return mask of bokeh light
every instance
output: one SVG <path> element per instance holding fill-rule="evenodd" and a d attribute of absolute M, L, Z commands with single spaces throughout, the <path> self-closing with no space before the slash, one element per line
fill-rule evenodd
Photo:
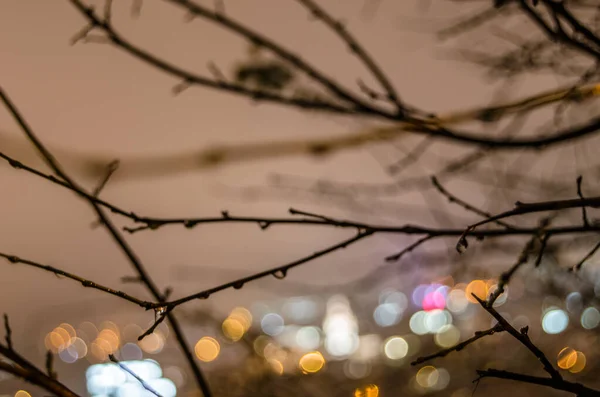
<path fill-rule="evenodd" d="M 562 332 L 567 328 L 569 321 L 568 316 L 564 310 L 555 308 L 550 310 L 549 310 L 543 315 L 542 322 L 542 327 L 545 332 L 549 334 L 558 334 Z"/>
<path fill-rule="evenodd" d="M 402 316 L 402 311 L 398 305 L 394 303 L 384 303 L 377 306 L 374 312 L 373 316 L 375 321 L 379 326 L 384 327 L 388 327 L 397 324 L 401 320 Z"/>
<path fill-rule="evenodd" d="M 24 390 L 20 390 L 15 393 L 14 397 L 32 397 L 31 394 Z"/>
<path fill-rule="evenodd" d="M 409 348 L 407 341 L 403 338 L 398 336 L 394 336 L 387 339 L 384 343 L 384 352 L 385 356 L 392 360 L 398 360 L 403 358 L 407 356 Z"/>
<path fill-rule="evenodd" d="M 195 354 L 198 359 L 205 362 L 210 362 L 216 359 L 220 352 L 220 346 L 219 342 L 215 339 L 211 337 L 202 337 L 196 344 L 194 350 Z"/>
<path fill-rule="evenodd" d="M 245 325 L 236 318 L 228 317 L 223 321 L 222 326 L 222 331 L 226 338 L 232 341 L 239 341 L 243 336 L 245 332 Z"/>
<path fill-rule="evenodd" d="M 296 333 L 295 337 L 296 343 L 302 350 L 307 351 L 311 351 L 316 349 L 320 346 L 321 342 L 321 333 L 318 327 L 311 326 L 307 326 L 299 329 Z"/>
<path fill-rule="evenodd" d="M 374 384 L 370 384 L 365 386 L 361 387 L 355 389 L 354 393 L 354 397 L 378 397 L 379 395 L 379 387 Z"/>
<path fill-rule="evenodd" d="M 559 368 L 564 369 L 568 369 L 574 366 L 577 360 L 577 352 L 573 349 L 569 347 L 565 347 L 558 353 L 557 360 L 557 364 Z"/>
<path fill-rule="evenodd" d="M 486 282 L 482 280 L 474 280 L 469 283 L 465 289 L 465 297 L 472 303 L 478 303 L 476 299 L 472 295 L 472 294 L 476 295 L 479 299 L 485 300 L 488 294 L 488 286 Z"/>
<path fill-rule="evenodd" d="M 600 323 L 600 312 L 594 307 L 588 307 L 582 312 L 581 317 L 581 324 L 583 328 L 588 329 L 593 329 L 597 327 Z"/>
<path fill-rule="evenodd" d="M 268 313 L 261 319 L 261 327 L 264 333 L 271 336 L 275 336 L 279 334 L 283 331 L 284 327 L 284 320 L 279 314 L 273 313 Z"/>
<path fill-rule="evenodd" d="M 415 379 L 418 385 L 426 389 L 433 388 L 437 384 L 439 376 L 439 372 L 435 367 L 431 366 L 424 366 L 416 373 Z"/>
<path fill-rule="evenodd" d="M 450 325 L 445 325 L 439 329 L 439 331 L 435 334 L 434 339 L 435 343 L 440 347 L 447 348 L 451 347 L 455 345 L 459 342 L 461 336 L 460 331 L 456 326 L 449 324 Z"/>
<path fill-rule="evenodd" d="M 322 369 L 325 364 L 325 360 L 323 356 L 320 352 L 316 351 L 314 352 L 307 353 L 300 358 L 299 362 L 299 366 L 301 370 L 305 373 L 315 373 Z"/>
<path fill-rule="evenodd" d="M 577 355 L 575 364 L 570 368 L 569 367 L 569 372 L 574 373 L 578 373 L 584 370 L 586 365 L 586 357 L 582 352 L 578 351 L 576 353 Z"/>

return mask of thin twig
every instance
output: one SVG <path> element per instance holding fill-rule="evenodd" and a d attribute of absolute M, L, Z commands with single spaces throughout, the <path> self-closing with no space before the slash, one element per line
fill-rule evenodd
<path fill-rule="evenodd" d="M 142 386 L 145 389 L 156 396 L 157 397 L 163 397 L 149 385 L 140 377 L 133 371 L 130 369 L 125 365 L 117 360 L 114 355 L 110 354 L 109 355 L 109 359 L 114 363 L 118 365 L 121 369 L 129 374 L 137 380 Z"/>
<path fill-rule="evenodd" d="M 475 331 L 474 336 L 452 347 L 445 349 L 433 354 L 426 356 L 420 357 L 413 361 L 410 365 L 417 365 L 436 358 L 444 357 L 452 352 L 457 352 L 462 350 L 469 345 L 482 338 L 486 336 L 492 335 L 499 332 L 503 332 L 504 328 L 500 324 L 496 324 L 495 326 L 489 329 L 482 331 Z"/>
<path fill-rule="evenodd" d="M 577 194 L 582 201 L 584 198 L 582 191 L 582 176 L 577 177 Z M 582 219 L 584 226 L 589 227 L 590 224 L 587 216 L 586 207 L 582 205 L 581 209 L 582 213 Z"/>

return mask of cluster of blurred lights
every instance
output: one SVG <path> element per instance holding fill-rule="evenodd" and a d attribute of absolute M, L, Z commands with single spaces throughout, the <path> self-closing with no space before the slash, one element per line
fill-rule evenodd
<path fill-rule="evenodd" d="M 437 368 L 433 366 L 423 366 L 417 373 L 414 378 L 413 387 L 419 391 L 439 391 L 445 389 L 448 385 L 450 381 L 450 376 L 448 371 L 443 368 Z"/>
<path fill-rule="evenodd" d="M 110 363 L 91 365 L 86 372 L 87 387 L 88 391 L 92 397 L 108 396 L 123 397 L 141 397 L 154 396 L 155 394 L 145 389 L 138 380 L 129 373 L 116 364 Z M 121 361 L 120 364 L 126 367 L 138 377 L 143 380 L 146 384 L 160 395 L 164 397 L 176 397 L 176 385 L 169 379 L 161 377 L 163 374 L 159 364 L 153 360 L 135 361 Z"/>
<path fill-rule="evenodd" d="M 115 354 L 120 360 L 138 360 L 142 358 L 143 352 L 154 354 L 161 352 L 165 344 L 168 327 L 162 324 L 152 333 L 140 341 L 136 338 L 143 332 L 141 327 L 136 324 L 130 324 L 123 328 L 123 335 L 117 325 L 110 321 L 103 321 L 98 328 L 93 323 L 85 321 L 76 328 L 67 323 L 63 323 L 56 327 L 45 336 L 44 341 L 45 349 L 57 354 L 60 359 L 66 363 L 73 363 L 85 357 L 92 363 L 106 362 L 109 354 Z"/>
<path fill-rule="evenodd" d="M 399 323 L 402 318 L 404 312 L 408 306 L 408 300 L 405 294 L 401 292 L 393 290 L 384 290 L 380 295 L 379 300 L 379 304 L 374 311 L 373 317 L 377 324 L 382 327 L 388 327 Z"/>
<path fill-rule="evenodd" d="M 558 353 L 557 360 L 557 364 L 561 369 L 568 370 L 572 373 L 577 373 L 582 372 L 586 365 L 586 358 L 584 354 L 569 347 L 565 347 Z"/>
<path fill-rule="evenodd" d="M 250 312 L 245 308 L 241 307 L 235 307 L 231 312 L 227 318 L 224 321 L 222 325 L 222 331 L 226 338 L 234 342 L 240 340 L 243 336 L 248 330 L 251 326 L 252 322 L 252 316 Z"/>

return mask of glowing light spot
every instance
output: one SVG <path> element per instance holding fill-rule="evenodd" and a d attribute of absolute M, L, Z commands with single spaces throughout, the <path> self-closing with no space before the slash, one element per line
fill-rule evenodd
<path fill-rule="evenodd" d="M 219 342 L 215 339 L 211 337 L 202 337 L 196 344 L 194 350 L 197 358 L 202 361 L 206 362 L 210 362 L 216 359 L 220 352 L 220 346 Z"/>
<path fill-rule="evenodd" d="M 281 375 L 283 374 L 284 370 L 282 362 L 276 359 L 272 358 L 271 358 L 267 360 L 267 362 L 271 368 L 276 374 Z"/>
<path fill-rule="evenodd" d="M 395 336 L 387 339 L 384 344 L 384 354 L 390 359 L 394 360 L 398 360 L 403 358 L 407 356 L 409 348 L 409 346 L 405 339 L 401 337 Z"/>
<path fill-rule="evenodd" d="M 105 328 L 99 333 L 96 339 L 98 340 L 102 340 L 106 341 L 109 347 L 106 351 L 111 354 L 118 350 L 120 344 L 120 340 L 118 334 L 111 329 Z"/>
<path fill-rule="evenodd" d="M 257 337 L 253 343 L 254 351 L 255 349 L 256 354 L 262 357 L 266 356 L 265 355 L 265 349 L 268 344 L 271 343 L 271 339 L 265 335 L 261 335 Z"/>
<path fill-rule="evenodd" d="M 105 362 L 108 358 L 108 354 L 104 348 L 99 344 L 97 342 L 93 342 L 90 346 L 90 351 L 93 358 L 101 362 Z"/>
<path fill-rule="evenodd" d="M 242 326 L 245 333 L 251 326 L 253 317 L 249 310 L 243 307 L 237 307 L 232 310 L 229 316 L 230 319 L 238 321 Z"/>
<path fill-rule="evenodd" d="M 572 373 L 578 373 L 584 370 L 584 369 L 586 365 L 586 357 L 582 352 L 578 351 L 575 353 L 577 354 L 576 363 L 568 370 Z"/>
<path fill-rule="evenodd" d="M 472 280 L 467 286 L 465 290 L 465 297 L 472 303 L 478 303 L 476 299 L 471 295 L 474 294 L 480 299 L 485 300 L 488 294 L 488 287 L 487 283 L 482 280 Z"/>
<path fill-rule="evenodd" d="M 454 289 L 448 294 L 447 303 L 447 307 L 451 312 L 459 314 L 464 312 L 467 308 L 470 301 L 466 298 L 464 290 L 458 289 Z"/>
<path fill-rule="evenodd" d="M 422 303 L 427 291 L 428 285 L 421 284 L 414 289 L 412 295 L 412 300 L 415 305 L 419 307 L 422 307 Z"/>
<path fill-rule="evenodd" d="M 439 288 L 426 294 L 423 299 L 422 303 L 422 307 L 424 311 L 429 311 L 437 309 L 444 309 L 446 305 L 446 299 L 442 289 L 443 287 Z"/>
<path fill-rule="evenodd" d="M 552 309 L 545 313 L 542 320 L 542 327 L 545 332 L 549 334 L 557 334 L 563 332 L 567 328 L 569 321 L 568 314 L 567 316 L 566 312 L 560 309 Z"/>
<path fill-rule="evenodd" d="M 448 311 L 437 309 L 431 311 L 425 312 L 425 315 L 423 321 L 424 326 L 429 333 L 437 333 L 443 326 L 448 325 L 452 323 L 452 316 Z"/>
<path fill-rule="evenodd" d="M 425 324 L 426 311 L 419 311 L 414 313 L 411 317 L 409 322 L 409 326 L 412 332 L 418 335 L 423 335 L 428 333 L 428 329 Z"/>
<path fill-rule="evenodd" d="M 402 311 L 406 310 L 408 306 L 408 300 L 405 294 L 399 291 L 397 291 L 392 289 L 388 289 L 381 292 L 379 298 L 379 303 L 382 304 L 389 303 L 397 305 L 400 309 Z"/>
<path fill-rule="evenodd" d="M 558 353 L 557 360 L 557 365 L 562 369 L 568 369 L 574 366 L 577 360 L 577 352 L 573 349 L 569 347 L 565 347 Z"/>
<path fill-rule="evenodd" d="M 164 346 L 164 341 L 165 343 L 164 337 L 160 331 L 156 330 L 152 334 L 148 335 L 138 342 L 138 345 L 144 352 L 152 354 L 156 354 L 161 352 Z"/>
<path fill-rule="evenodd" d="M 120 354 L 121 360 L 141 360 L 143 356 L 142 350 L 141 349 L 137 344 L 133 343 L 129 342 L 131 343 L 126 343 L 120 350 Z"/>
<path fill-rule="evenodd" d="M 310 326 L 308 327 L 303 327 L 298 330 L 295 337 L 297 345 L 305 351 L 309 351 L 317 349 L 320 345 L 321 341 L 321 337 L 320 330 L 316 327 Z"/>
<path fill-rule="evenodd" d="M 435 334 L 434 339 L 437 345 L 443 348 L 447 348 L 451 347 L 455 345 L 459 342 L 460 338 L 460 330 L 453 325 L 446 325 L 441 327 L 439 331 Z"/>
<path fill-rule="evenodd" d="M 66 349 L 69 353 L 69 354 L 77 359 L 79 359 L 83 358 L 87 355 L 88 349 L 86 344 L 82 339 L 78 337 L 74 337 L 71 342 L 71 343 Z"/>
<path fill-rule="evenodd" d="M 343 357 L 349 355 L 353 353 L 357 350 L 359 342 L 359 337 L 354 333 L 341 331 L 339 332 L 332 332 L 328 333 L 325 342 L 325 347 L 328 352 L 333 356 L 339 357 Z"/>
<path fill-rule="evenodd" d="M 354 393 L 354 397 L 378 397 L 379 395 L 379 388 L 377 385 L 373 384 L 369 384 L 369 385 L 355 389 Z"/>
<path fill-rule="evenodd" d="M 64 362 L 70 364 L 76 362 L 78 358 L 76 353 L 72 354 L 69 350 L 65 348 L 66 349 L 61 349 L 58 354 L 59 358 Z"/>
<path fill-rule="evenodd" d="M 304 373 L 315 373 L 322 369 L 325 363 L 325 359 L 321 353 L 317 351 L 309 353 L 302 356 L 299 361 L 299 366 Z"/>
<path fill-rule="evenodd" d="M 402 311 L 398 305 L 394 303 L 385 303 L 378 305 L 374 312 L 373 316 L 375 321 L 379 326 L 384 327 L 388 327 L 397 324 L 400 320 L 402 316 Z"/>
<path fill-rule="evenodd" d="M 434 387 L 437 383 L 439 378 L 439 371 L 435 367 L 431 366 L 425 366 L 420 369 L 417 373 L 415 379 L 419 386 L 426 388 L 430 388 Z"/>
<path fill-rule="evenodd" d="M 14 397 L 32 397 L 31 394 L 24 390 L 20 390 L 15 393 Z"/>
<path fill-rule="evenodd" d="M 450 375 L 448 371 L 446 369 L 442 368 L 438 368 L 438 375 L 437 380 L 435 384 L 432 388 L 435 390 L 442 390 L 446 388 L 450 382 Z"/>
<path fill-rule="evenodd" d="M 261 327 L 263 332 L 271 336 L 275 336 L 279 334 L 283 331 L 284 327 L 284 322 L 283 318 L 279 315 L 275 313 L 268 313 L 262 318 L 261 323 Z"/>
<path fill-rule="evenodd" d="M 245 333 L 245 329 L 244 324 L 235 318 L 229 317 L 223 321 L 222 328 L 223 334 L 230 340 L 235 342 L 241 339 Z"/>
<path fill-rule="evenodd" d="M 600 323 L 600 312 L 594 307 L 587 307 L 583 312 L 581 316 L 581 324 L 583 328 L 588 329 L 593 329 L 597 327 Z"/>

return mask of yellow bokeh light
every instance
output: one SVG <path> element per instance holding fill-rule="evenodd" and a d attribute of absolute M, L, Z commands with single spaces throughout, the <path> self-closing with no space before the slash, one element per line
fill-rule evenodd
<path fill-rule="evenodd" d="M 229 316 L 229 318 L 239 321 L 242 325 L 246 332 L 251 326 L 253 317 L 249 310 L 243 307 L 237 307 L 232 310 Z"/>
<path fill-rule="evenodd" d="M 119 328 L 114 322 L 110 321 L 103 321 L 100 325 L 100 329 L 103 330 L 107 329 L 113 331 L 120 339 L 120 332 Z"/>
<path fill-rule="evenodd" d="M 373 384 L 369 384 L 369 385 L 355 389 L 354 393 L 354 397 L 378 397 L 379 395 L 379 388 L 377 385 Z"/>
<path fill-rule="evenodd" d="M 313 373 L 317 372 L 322 369 L 325 363 L 325 359 L 321 353 L 317 351 L 311 352 L 304 355 L 300 358 L 299 362 L 299 366 L 304 373 Z"/>
<path fill-rule="evenodd" d="M 243 336 L 245 332 L 245 328 L 243 324 L 235 318 L 229 317 L 222 323 L 222 329 L 223 333 L 226 337 L 232 341 L 236 341 L 240 340 Z"/>
<path fill-rule="evenodd" d="M 279 375 L 282 375 L 284 371 L 284 368 L 282 362 L 276 359 L 268 359 L 267 362 L 273 371 Z"/>
<path fill-rule="evenodd" d="M 487 283 L 482 280 L 474 280 L 469 283 L 465 289 L 465 295 L 468 300 L 473 303 L 477 303 L 477 300 L 471 295 L 474 294 L 480 299 L 485 300 L 487 296 L 488 291 L 488 287 Z"/>
<path fill-rule="evenodd" d="M 97 342 L 93 342 L 90 346 L 89 352 L 90 351 L 91 352 L 91 356 L 95 359 L 101 362 L 105 362 L 108 358 L 108 354 L 104 348 L 99 344 Z"/>
<path fill-rule="evenodd" d="M 14 397 L 32 397 L 31 394 L 24 390 L 20 390 L 15 393 Z"/>
<path fill-rule="evenodd" d="M 63 342 L 61 345 L 54 345 L 59 349 L 66 348 L 70 344 L 71 338 L 71 336 L 68 331 L 63 328 L 59 326 L 55 328 L 52 332 L 56 334 L 60 335 L 61 338 Z"/>
<path fill-rule="evenodd" d="M 569 369 L 574 366 L 577 360 L 577 352 L 573 349 L 569 347 L 565 347 L 558 353 L 557 360 L 557 365 L 562 369 Z"/>
<path fill-rule="evenodd" d="M 582 352 L 578 351 L 576 353 L 576 361 L 574 365 L 569 368 L 569 372 L 574 373 L 578 373 L 584 370 L 584 369 L 586 365 L 586 357 Z"/>
<path fill-rule="evenodd" d="M 70 338 L 75 338 L 77 335 L 76 331 L 73 326 L 67 323 L 62 323 L 58 326 L 63 329 L 69 334 Z"/>
<path fill-rule="evenodd" d="M 160 331 L 157 330 L 152 333 L 146 336 L 140 341 L 139 340 L 138 345 L 144 352 L 152 354 L 156 354 L 163 350 L 165 339 L 163 335 Z"/>
<path fill-rule="evenodd" d="M 119 347 L 120 343 L 119 336 L 111 329 L 103 329 L 97 336 L 96 340 L 105 340 L 110 348 L 106 351 L 109 353 L 114 353 Z"/>
<path fill-rule="evenodd" d="M 194 350 L 197 358 L 202 361 L 206 362 L 210 362 L 216 359 L 220 352 L 220 346 L 219 342 L 215 339 L 211 337 L 202 337 L 196 344 Z"/>
<path fill-rule="evenodd" d="M 262 357 L 265 357 L 265 349 L 267 345 L 271 343 L 271 342 L 270 338 L 264 335 L 260 335 L 254 340 L 253 345 L 256 354 Z"/>
<path fill-rule="evenodd" d="M 439 372 L 435 367 L 431 366 L 426 366 L 421 368 L 418 372 L 415 377 L 416 381 L 421 387 L 425 388 L 429 388 L 434 387 L 437 383 L 439 376 Z"/>

